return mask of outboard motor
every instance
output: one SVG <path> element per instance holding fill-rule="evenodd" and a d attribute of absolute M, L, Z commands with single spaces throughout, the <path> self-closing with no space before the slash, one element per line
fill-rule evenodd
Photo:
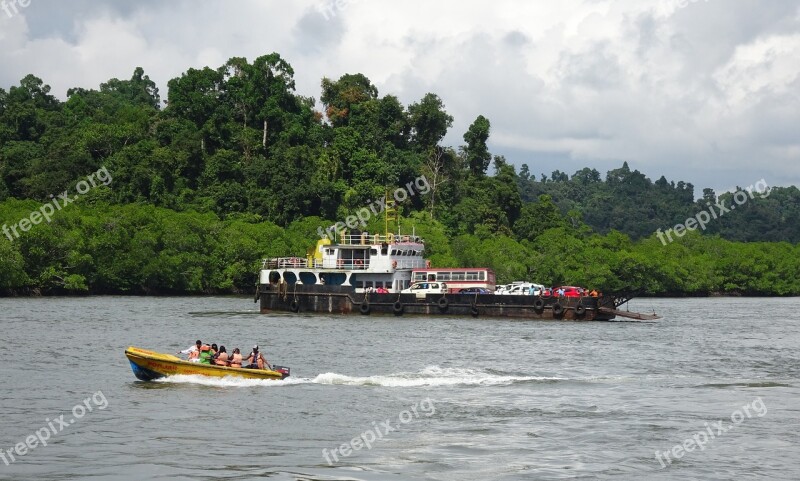
<path fill-rule="evenodd" d="M 272 367 L 273 371 L 281 373 L 283 379 L 290 376 L 290 369 L 289 367 L 273 365 Z"/>

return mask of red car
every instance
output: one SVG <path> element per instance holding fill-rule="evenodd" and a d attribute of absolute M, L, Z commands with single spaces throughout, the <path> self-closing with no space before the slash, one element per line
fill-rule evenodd
<path fill-rule="evenodd" d="M 587 294 L 585 290 L 581 287 L 569 286 L 562 286 L 553 288 L 553 292 L 554 296 L 560 289 L 564 289 L 564 297 L 585 297 Z"/>

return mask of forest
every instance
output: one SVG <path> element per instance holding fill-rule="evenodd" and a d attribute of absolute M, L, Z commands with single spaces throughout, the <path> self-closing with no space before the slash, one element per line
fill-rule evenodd
<path fill-rule="evenodd" d="M 233 58 L 218 68 L 189 69 L 169 82 L 165 100 L 141 67 L 128 80 L 110 79 L 95 90 L 72 88 L 61 102 L 42 79 L 30 74 L 8 90 L 0 88 L 0 277 L 0 295 L 53 294 L 199 294 L 252 292 L 263 257 L 304 254 L 323 230 L 422 177 L 430 188 L 399 203 L 400 219 L 390 229 L 416 232 L 426 240 L 426 255 L 435 267 L 488 266 L 496 271 L 499 283 L 526 279 L 549 285 L 581 285 L 609 292 L 634 292 L 644 295 L 800 295 L 800 191 L 795 187 L 769 187 L 701 229 L 681 232 L 666 243 L 657 235 L 716 205 L 734 204 L 734 194 L 704 189 L 698 199 L 693 184 L 661 178 L 654 182 L 625 163 L 604 175 L 587 167 L 571 175 L 558 171 L 536 175 L 527 163 L 517 171 L 501 154 L 488 150 L 492 122 L 481 114 L 468 127 L 459 146 L 441 145 L 454 120 L 437 94 L 431 93 L 406 106 L 394 95 L 383 95 L 362 73 L 322 79 L 319 101 L 296 94 L 292 66 L 276 52 L 253 60 Z M 373 215 L 367 227 L 372 233 L 384 230 L 384 218 Z M 86 183 L 91 173 L 107 172 L 109 182 Z M 38 216 L 47 205 L 57 206 L 45 220 Z M 66 191 L 73 199 L 66 205 L 56 204 Z"/>

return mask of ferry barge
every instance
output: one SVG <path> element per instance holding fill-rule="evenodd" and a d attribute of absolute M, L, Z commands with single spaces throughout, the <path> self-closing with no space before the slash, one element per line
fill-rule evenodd
<path fill-rule="evenodd" d="M 402 316 L 407 315 L 491 317 L 541 320 L 608 321 L 620 316 L 641 320 L 657 319 L 655 315 L 633 313 L 617 309 L 631 297 L 608 296 L 594 297 L 544 297 L 529 295 L 499 295 L 494 293 L 494 275 L 489 269 L 430 269 L 430 263 L 424 259 L 424 241 L 415 235 L 373 234 L 355 230 L 336 236 L 338 243 L 327 238 L 319 239 L 314 248 L 309 249 L 305 257 L 285 257 L 264 259 L 254 300 L 260 303 L 260 313 L 280 312 Z M 464 294 L 454 287 L 443 293 L 402 293 L 416 276 L 461 287 L 484 284 L 490 286 L 489 293 Z"/>

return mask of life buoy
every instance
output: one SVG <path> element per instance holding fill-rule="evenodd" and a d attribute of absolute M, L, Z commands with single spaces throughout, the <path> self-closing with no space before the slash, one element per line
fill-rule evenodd
<path fill-rule="evenodd" d="M 476 305 L 472 303 L 470 312 L 472 317 L 478 317 L 479 313 L 479 311 Z"/>
<path fill-rule="evenodd" d="M 449 306 L 449 301 L 446 297 L 442 296 L 438 301 L 438 305 L 439 309 L 443 312 L 447 310 Z"/>
<path fill-rule="evenodd" d="M 369 302 L 365 301 L 360 304 L 360 313 L 363 315 L 369 315 L 371 310 Z"/>
<path fill-rule="evenodd" d="M 535 311 L 540 313 L 543 311 L 544 307 L 544 301 L 540 297 L 536 299 L 535 298 L 533 305 Z"/>
<path fill-rule="evenodd" d="M 293 299 L 290 304 L 290 310 L 295 313 L 297 313 L 299 310 L 299 303 L 297 299 Z"/>
<path fill-rule="evenodd" d="M 578 304 L 575 308 L 575 314 L 580 317 L 580 316 L 584 316 L 586 313 L 586 308 L 582 303 L 578 303 Z"/>
<path fill-rule="evenodd" d="M 564 310 L 563 306 L 558 302 L 557 302 L 552 306 L 554 317 L 559 317 L 563 314 Z"/>
<path fill-rule="evenodd" d="M 393 305 L 393 313 L 398 316 L 403 314 L 404 308 L 403 304 L 398 300 Z"/>

